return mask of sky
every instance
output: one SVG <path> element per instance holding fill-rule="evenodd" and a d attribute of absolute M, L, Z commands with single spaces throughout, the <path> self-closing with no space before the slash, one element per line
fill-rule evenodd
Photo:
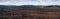
<path fill-rule="evenodd" d="M 0 5 L 60 5 L 60 0 L 0 0 Z"/>

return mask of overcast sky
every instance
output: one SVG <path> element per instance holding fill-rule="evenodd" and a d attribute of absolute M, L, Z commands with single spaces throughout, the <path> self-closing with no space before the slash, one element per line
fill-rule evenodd
<path fill-rule="evenodd" d="M 0 5 L 60 5 L 60 0 L 0 0 Z"/>

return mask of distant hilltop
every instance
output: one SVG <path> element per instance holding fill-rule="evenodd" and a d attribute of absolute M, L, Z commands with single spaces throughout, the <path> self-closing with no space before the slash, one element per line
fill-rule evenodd
<path fill-rule="evenodd" d="M 32 5 L 23 5 L 19 6 L 13 5 L 0 5 L 0 8 L 42 8 L 53 7 L 60 7 L 60 6 L 56 5 L 45 6 L 41 5 L 36 6 Z"/>

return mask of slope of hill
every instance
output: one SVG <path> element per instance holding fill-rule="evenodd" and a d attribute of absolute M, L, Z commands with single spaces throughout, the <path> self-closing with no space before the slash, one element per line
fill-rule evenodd
<path fill-rule="evenodd" d="M 60 7 L 56 6 L 52 7 L 53 6 L 48 7 L 50 6 L 46 6 L 46 8 L 38 8 L 35 6 L 30 5 L 26 6 L 28 5 L 18 6 L 7 6 L 1 5 L 0 8 L 0 19 L 4 19 L 2 18 L 6 19 L 4 18 L 10 19 L 24 19 L 22 18 L 27 19 L 31 19 L 29 18 L 34 19 L 60 19 Z M 7 18 L 7 17 L 8 17 L 9 18 Z M 15 18 L 15 17 L 16 17 L 17 18 Z"/>

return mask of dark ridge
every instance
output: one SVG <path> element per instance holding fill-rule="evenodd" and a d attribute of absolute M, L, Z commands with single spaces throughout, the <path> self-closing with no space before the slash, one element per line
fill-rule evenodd
<path fill-rule="evenodd" d="M 54 7 L 60 7 L 60 6 L 56 5 L 51 5 L 49 6 L 45 6 L 45 8 Z"/>
<path fill-rule="evenodd" d="M 35 8 L 35 6 L 31 5 L 27 5 L 17 6 L 13 6 L 12 4 L 12 6 L 0 5 L 0 8 L 3 8 L 1 9 L 6 8 Z"/>
<path fill-rule="evenodd" d="M 23 5 L 19 7 L 23 8 L 34 8 L 36 6 L 30 5 Z"/>
<path fill-rule="evenodd" d="M 0 5 L 1 10 L 2 9 L 11 8 L 36 8 L 37 7 L 38 9 L 38 6 L 31 5 L 27 5 L 17 6 L 12 5 L 10 6 L 4 5 Z M 50 7 L 60 7 L 60 6 L 56 5 L 51 5 L 49 6 L 44 6 L 45 8 Z"/>

